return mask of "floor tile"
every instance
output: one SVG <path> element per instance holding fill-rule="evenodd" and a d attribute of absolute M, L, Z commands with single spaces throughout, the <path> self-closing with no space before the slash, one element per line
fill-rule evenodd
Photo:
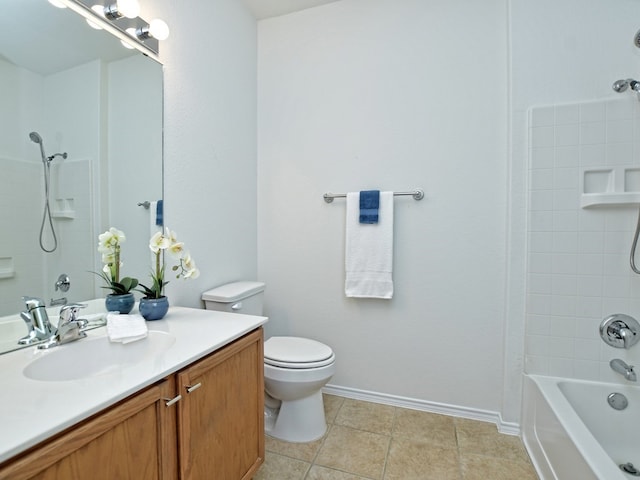
<path fill-rule="evenodd" d="M 303 480 L 311 464 L 302 461 L 273 453 L 267 452 L 265 456 L 265 461 L 257 473 L 252 480 Z"/>
<path fill-rule="evenodd" d="M 349 399 L 345 399 L 338 413 L 334 423 L 336 424 L 370 432 L 389 435 L 392 430 L 395 412 L 396 408 L 391 406 Z"/>
<path fill-rule="evenodd" d="M 469 453 L 513 460 L 518 460 L 524 462 L 528 462 L 529 458 L 523 445 L 519 437 L 499 433 L 495 425 L 491 423 L 475 421 L 466 419 L 456 418 L 455 421 L 458 444 L 461 453 Z"/>
<path fill-rule="evenodd" d="M 364 477 L 355 475 L 324 467 L 313 465 L 308 474 L 305 480 L 371 480 Z"/>
<path fill-rule="evenodd" d="M 316 459 L 315 464 L 377 480 L 381 479 L 389 444 L 390 437 L 345 427 L 338 425 L 334 425 L 326 437 L 323 445 Z"/>
<path fill-rule="evenodd" d="M 340 408 L 346 398 L 333 395 L 323 394 L 323 401 L 324 405 L 325 417 L 327 423 L 333 423 Z"/>
<path fill-rule="evenodd" d="M 322 439 L 308 443 L 289 443 L 266 436 L 266 460 L 253 480 L 538 480 L 537 474 L 519 437 L 500 434 L 494 424 L 344 398 L 325 394 L 324 401 L 328 430 Z"/>
<path fill-rule="evenodd" d="M 398 408 L 395 423 L 392 434 L 394 438 L 406 438 L 416 440 L 423 441 L 436 446 L 447 448 L 457 448 L 456 432 L 453 417 L 426 412 Z"/>
<path fill-rule="evenodd" d="M 539 480 L 532 465 L 527 462 L 509 460 L 493 457 L 471 454 L 461 454 L 461 464 L 463 475 L 463 480 L 511 480 L 515 479 L 522 480 Z"/>
<path fill-rule="evenodd" d="M 308 462 L 313 462 L 324 440 L 324 437 L 313 442 L 303 443 L 291 443 L 276 439 L 267 435 L 265 438 L 265 449 L 266 451 L 280 454 L 300 460 Z"/>
<path fill-rule="evenodd" d="M 457 449 L 437 447 L 427 442 L 393 437 L 385 470 L 384 480 L 462 480 Z"/>

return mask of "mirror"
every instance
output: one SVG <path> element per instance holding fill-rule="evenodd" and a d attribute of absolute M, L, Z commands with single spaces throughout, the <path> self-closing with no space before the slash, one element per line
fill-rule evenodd
<path fill-rule="evenodd" d="M 91 272 L 101 271 L 102 263 L 97 250 L 98 234 L 113 226 L 125 232 L 127 239 L 122 248 L 123 274 L 145 279 L 150 269 L 149 236 L 155 229 L 155 212 L 137 204 L 162 199 L 162 65 L 134 50 L 125 49 L 119 40 L 107 32 L 91 28 L 83 18 L 69 9 L 58 9 L 45 0 L 3 0 L 3 15 L 0 21 L 0 133 L 0 221 L 4 234 L 0 238 L 0 316 L 15 315 L 25 307 L 20 297 L 25 295 L 40 297 L 50 304 L 51 300 L 66 297 L 71 302 L 103 297 L 106 293 L 99 278 Z M 65 293 L 55 289 L 57 278 L 64 273 L 70 277 L 70 289 Z M 45 214 L 47 163 L 49 180 L 49 207 L 51 223 Z M 54 156 L 50 162 L 42 160 Z"/>

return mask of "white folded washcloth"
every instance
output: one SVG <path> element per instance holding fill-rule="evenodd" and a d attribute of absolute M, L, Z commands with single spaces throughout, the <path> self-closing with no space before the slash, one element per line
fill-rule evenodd
<path fill-rule="evenodd" d="M 345 291 L 346 297 L 354 297 L 391 299 L 393 295 L 393 282 L 392 278 L 393 260 L 393 192 L 380 192 L 379 205 L 379 218 L 377 224 L 359 224 L 360 207 L 359 202 L 359 192 L 348 192 L 347 197 L 346 214 Z"/>
<path fill-rule="evenodd" d="M 147 337 L 148 333 L 146 322 L 142 316 L 138 314 L 125 314 L 109 313 L 107 316 L 107 332 L 111 342 L 119 342 L 124 344 L 136 341 Z"/>

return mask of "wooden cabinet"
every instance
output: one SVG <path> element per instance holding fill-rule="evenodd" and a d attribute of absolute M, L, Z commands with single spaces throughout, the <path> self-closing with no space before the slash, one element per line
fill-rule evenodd
<path fill-rule="evenodd" d="M 101 480 L 130 479 L 250 480 L 264 460 L 263 393 L 263 333 L 259 328 L 179 372 L 57 435 L 15 458 L 0 465 L 0 480 L 36 479 L 40 480 L 81 479 Z M 56 415 L 53 408 L 48 414 Z"/>
<path fill-rule="evenodd" d="M 210 479 L 250 479 L 264 460 L 264 431 L 263 354 L 262 331 L 245 337 L 224 349 L 198 362 L 177 375 L 178 388 L 183 396 L 178 413 L 178 438 L 180 462 L 180 478 L 187 480 Z"/>
<path fill-rule="evenodd" d="M 13 480 L 30 479 L 46 480 L 75 479 L 109 480 L 116 479 L 175 479 L 177 471 L 177 456 L 167 439 L 175 438 L 176 416 L 168 411 L 163 398 L 172 394 L 175 389 L 172 378 L 155 385 L 98 415 L 72 428 L 14 460 L 8 462 L 0 468 L 0 478 Z M 55 414 L 55 409 L 50 409 L 47 414 Z"/>

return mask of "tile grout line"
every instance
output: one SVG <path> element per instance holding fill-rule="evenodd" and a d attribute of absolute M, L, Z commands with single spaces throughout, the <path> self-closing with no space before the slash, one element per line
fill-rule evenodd
<path fill-rule="evenodd" d="M 387 466 L 391 449 L 391 445 L 393 441 L 393 436 L 398 420 L 398 408 L 394 406 L 394 412 L 392 424 L 390 433 L 389 438 L 389 442 L 387 447 L 387 451 L 385 455 L 382 472 L 381 480 L 385 480 L 384 479 L 386 475 Z"/>
<path fill-rule="evenodd" d="M 322 449 L 327 438 L 334 426 L 339 413 L 342 408 L 344 404 L 344 399 L 341 400 L 340 406 L 337 410 L 331 422 L 327 422 L 327 430 L 322 438 L 321 443 L 311 461 L 308 469 L 306 473 L 303 478 L 303 480 L 308 479 L 311 469 L 316 465 L 316 461 Z"/>
<path fill-rule="evenodd" d="M 456 420 L 455 422 L 455 418 L 453 422 L 456 442 L 456 446 L 458 465 L 459 479 L 464 480 L 464 474 L 462 466 L 462 461 L 461 448 L 459 438 L 458 426 Z"/>

